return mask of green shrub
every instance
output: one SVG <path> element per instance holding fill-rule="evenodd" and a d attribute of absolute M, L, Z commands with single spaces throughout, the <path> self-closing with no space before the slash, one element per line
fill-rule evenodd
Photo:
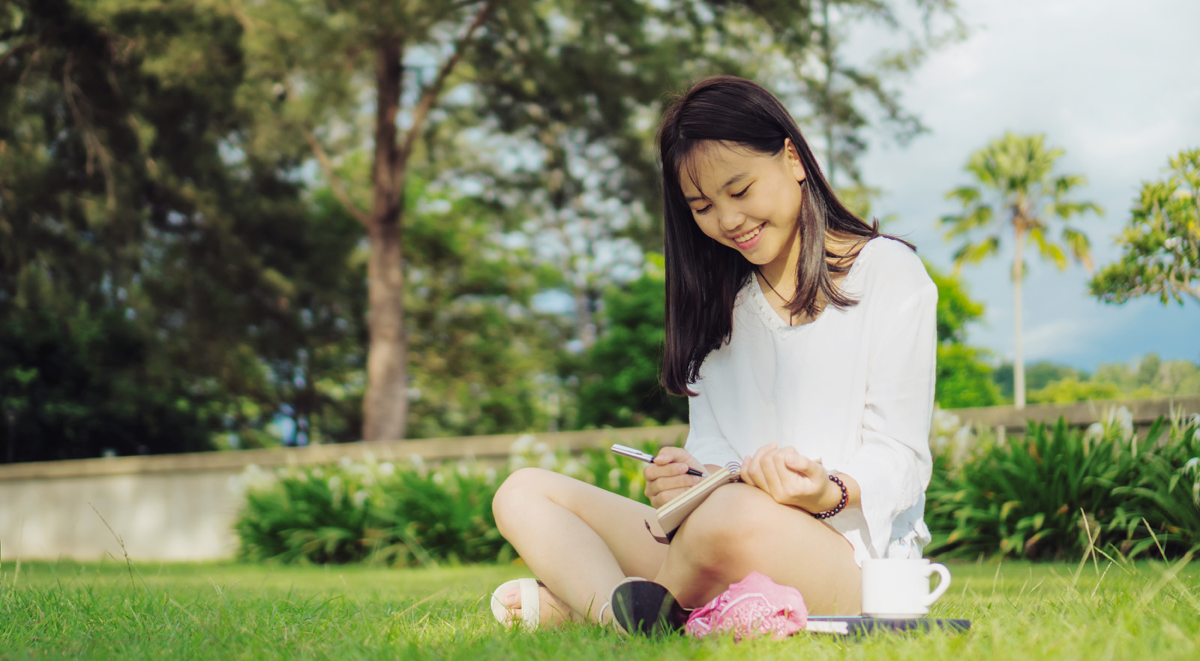
<path fill-rule="evenodd" d="M 491 469 L 478 462 L 462 462 L 429 468 L 417 458 L 405 466 L 374 462 L 356 463 L 345 460 L 337 464 L 280 469 L 271 475 L 251 466 L 241 478 L 246 500 L 234 526 L 239 542 L 238 556 L 244 560 L 290 563 L 332 563 L 367 562 L 406 566 L 502 561 L 512 558 L 513 549 L 498 532 L 491 506 L 496 491 L 510 471 L 526 466 L 538 466 L 572 476 L 604 489 L 647 503 L 644 493 L 643 464 L 616 455 L 603 448 L 588 448 L 577 456 L 555 452 L 529 435 L 514 443 L 506 466 Z M 658 448 L 653 441 L 638 446 L 651 453 Z"/>
<path fill-rule="evenodd" d="M 245 477 L 246 500 L 234 526 L 240 542 L 238 556 L 246 560 L 312 563 L 342 563 L 368 560 L 387 564 L 423 565 L 446 561 L 450 563 L 492 561 L 512 552 L 497 530 L 490 506 L 501 477 L 496 470 L 465 462 L 429 470 L 420 464 L 398 469 L 392 463 L 355 464 L 345 460 L 341 464 L 282 469 L 270 477 L 252 468 Z"/>
<path fill-rule="evenodd" d="M 939 410 L 933 424 L 934 469 L 927 495 L 926 521 L 935 537 L 926 554 L 949 558 L 1012 557 L 1027 559 L 1077 558 L 1091 548 L 1132 557 L 1151 551 L 1177 556 L 1200 547 L 1200 418 L 1156 422 L 1145 435 L 1135 435 L 1129 413 L 1121 410 L 1085 430 L 1070 429 L 1061 420 L 1054 426 L 1032 425 L 1026 435 L 1002 442 L 989 432 L 964 427 L 951 415 Z M 557 451 L 527 435 L 513 444 L 507 464 L 493 469 L 473 461 L 428 468 L 418 459 L 402 467 L 371 462 L 288 468 L 269 475 L 251 467 L 244 476 L 246 502 L 236 524 L 241 558 L 260 561 L 312 563 L 370 562 L 401 566 L 506 561 L 514 552 L 500 535 L 490 508 L 496 490 L 510 471 L 533 465 L 568 475 L 646 504 L 641 463 L 612 454 L 605 448 L 590 448 L 575 456 Z M 659 444 L 645 441 L 639 448 L 656 453 Z"/>
<path fill-rule="evenodd" d="M 1150 540 L 1142 540 L 1140 550 L 1160 545 L 1170 554 L 1177 555 L 1200 548 L 1200 414 L 1188 422 L 1174 420 L 1161 439 L 1152 432 L 1146 438 L 1154 440 L 1149 451 L 1136 452 L 1137 476 L 1130 484 L 1113 484 L 1113 495 L 1118 498 L 1128 498 L 1144 519 L 1146 528 L 1157 532 Z"/>
<path fill-rule="evenodd" d="M 939 452 L 927 497 L 926 519 L 935 538 L 926 553 L 946 557 L 1010 556 L 1027 559 L 1059 559 L 1084 554 L 1092 545 L 1134 557 L 1155 546 L 1155 535 L 1169 553 L 1183 552 L 1200 544 L 1200 494 L 1195 423 L 1165 426 L 1160 418 L 1141 440 L 1134 434 L 1127 411 L 1085 431 L 1069 429 L 1061 419 L 1056 426 L 1031 425 L 1026 436 L 1004 444 L 988 434 L 981 435 L 972 449 L 956 460 L 950 452 Z"/>

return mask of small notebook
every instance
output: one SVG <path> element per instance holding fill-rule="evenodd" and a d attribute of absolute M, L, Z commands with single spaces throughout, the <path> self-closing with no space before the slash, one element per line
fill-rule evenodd
<path fill-rule="evenodd" d="M 725 469 L 715 471 L 679 496 L 657 509 L 657 516 L 660 526 L 666 534 L 666 538 L 655 535 L 646 521 L 646 526 L 660 543 L 668 544 L 673 538 L 675 533 L 684 520 L 714 491 L 724 485 L 741 481 L 739 464 L 729 464 Z"/>
<path fill-rule="evenodd" d="M 830 633 L 844 635 L 855 635 L 883 631 L 927 631 L 938 629 L 953 632 L 965 632 L 971 629 L 971 620 L 963 619 L 912 618 L 877 618 L 866 616 L 808 616 L 805 630 L 816 633 Z"/>

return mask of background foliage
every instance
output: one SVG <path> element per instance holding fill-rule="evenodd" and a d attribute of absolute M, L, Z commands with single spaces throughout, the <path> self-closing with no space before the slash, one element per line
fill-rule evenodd
<path fill-rule="evenodd" d="M 1004 443 L 989 434 L 961 434 L 940 453 L 927 495 L 927 521 L 936 538 L 926 551 L 934 555 L 965 558 L 996 555 L 1030 559 L 1059 559 L 1079 557 L 1094 547 L 1115 556 L 1134 556 L 1152 550 L 1179 555 L 1200 548 L 1200 528 L 1196 513 L 1200 503 L 1200 419 L 1166 421 L 1161 418 L 1142 434 L 1135 433 L 1127 411 L 1117 410 L 1106 421 L 1082 430 L 1068 428 L 1061 420 L 1054 426 L 1033 424 L 1026 435 Z"/>
<path fill-rule="evenodd" d="M 1093 550 L 1113 558 L 1180 556 L 1200 549 L 1200 418 L 1156 421 L 1147 431 L 1135 432 L 1128 411 L 1115 410 L 1102 422 L 1080 431 L 1064 425 L 1032 425 L 1028 434 L 1003 442 L 989 433 L 963 426 L 941 411 L 934 427 L 935 466 L 927 494 L 926 520 L 935 538 L 926 553 L 945 558 L 1010 557 L 1031 560 L 1076 559 Z M 466 462 L 435 467 L 368 463 L 285 469 L 271 476 L 250 468 L 243 478 L 247 499 L 236 526 L 242 558 L 281 562 L 333 563 L 362 561 L 410 566 L 512 559 L 514 553 L 497 532 L 490 505 L 496 489 L 510 471 L 529 466 L 557 471 L 645 504 L 642 464 L 594 447 L 575 457 L 560 453 L 526 435 L 512 445 L 507 465 L 493 467 Z M 661 444 L 647 441 L 641 447 L 651 453 Z"/>

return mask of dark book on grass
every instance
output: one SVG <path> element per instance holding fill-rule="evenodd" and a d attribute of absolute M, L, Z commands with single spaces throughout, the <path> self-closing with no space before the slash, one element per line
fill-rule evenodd
<path fill-rule="evenodd" d="M 916 618 L 878 618 L 866 616 L 808 616 L 806 627 L 807 631 L 815 633 L 829 633 L 843 635 L 857 635 L 883 631 L 927 631 L 938 629 L 953 632 L 962 632 L 969 631 L 971 626 L 970 619 L 943 619 L 922 617 Z"/>
<path fill-rule="evenodd" d="M 657 517 L 660 525 L 666 536 L 665 538 L 655 535 L 656 540 L 668 544 L 679 527 L 688 516 L 717 489 L 728 484 L 741 481 L 739 464 L 730 464 L 726 468 L 715 471 L 677 497 L 657 509 Z M 646 526 L 651 529 L 647 521 Z"/>

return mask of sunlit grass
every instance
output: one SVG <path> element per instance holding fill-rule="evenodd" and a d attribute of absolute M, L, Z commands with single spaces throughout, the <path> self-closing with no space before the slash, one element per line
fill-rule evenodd
<path fill-rule="evenodd" d="M 531 635 L 500 630 L 491 619 L 486 597 L 502 580 L 528 574 L 521 566 L 482 566 L 394 571 L 361 567 L 280 567 L 232 564 L 194 565 L 134 563 L 132 571 L 122 563 L 32 563 L 0 565 L 0 659 L 87 658 L 158 659 L 168 658 L 521 659 L 823 659 L 1195 659 L 1200 652 L 1200 568 L 1181 563 L 1112 564 L 1102 558 L 1098 564 L 954 564 L 952 588 L 935 607 L 935 616 L 972 618 L 975 629 L 969 634 L 893 635 L 854 640 L 804 634 L 783 642 L 626 638 L 592 627 L 576 627 Z"/>

